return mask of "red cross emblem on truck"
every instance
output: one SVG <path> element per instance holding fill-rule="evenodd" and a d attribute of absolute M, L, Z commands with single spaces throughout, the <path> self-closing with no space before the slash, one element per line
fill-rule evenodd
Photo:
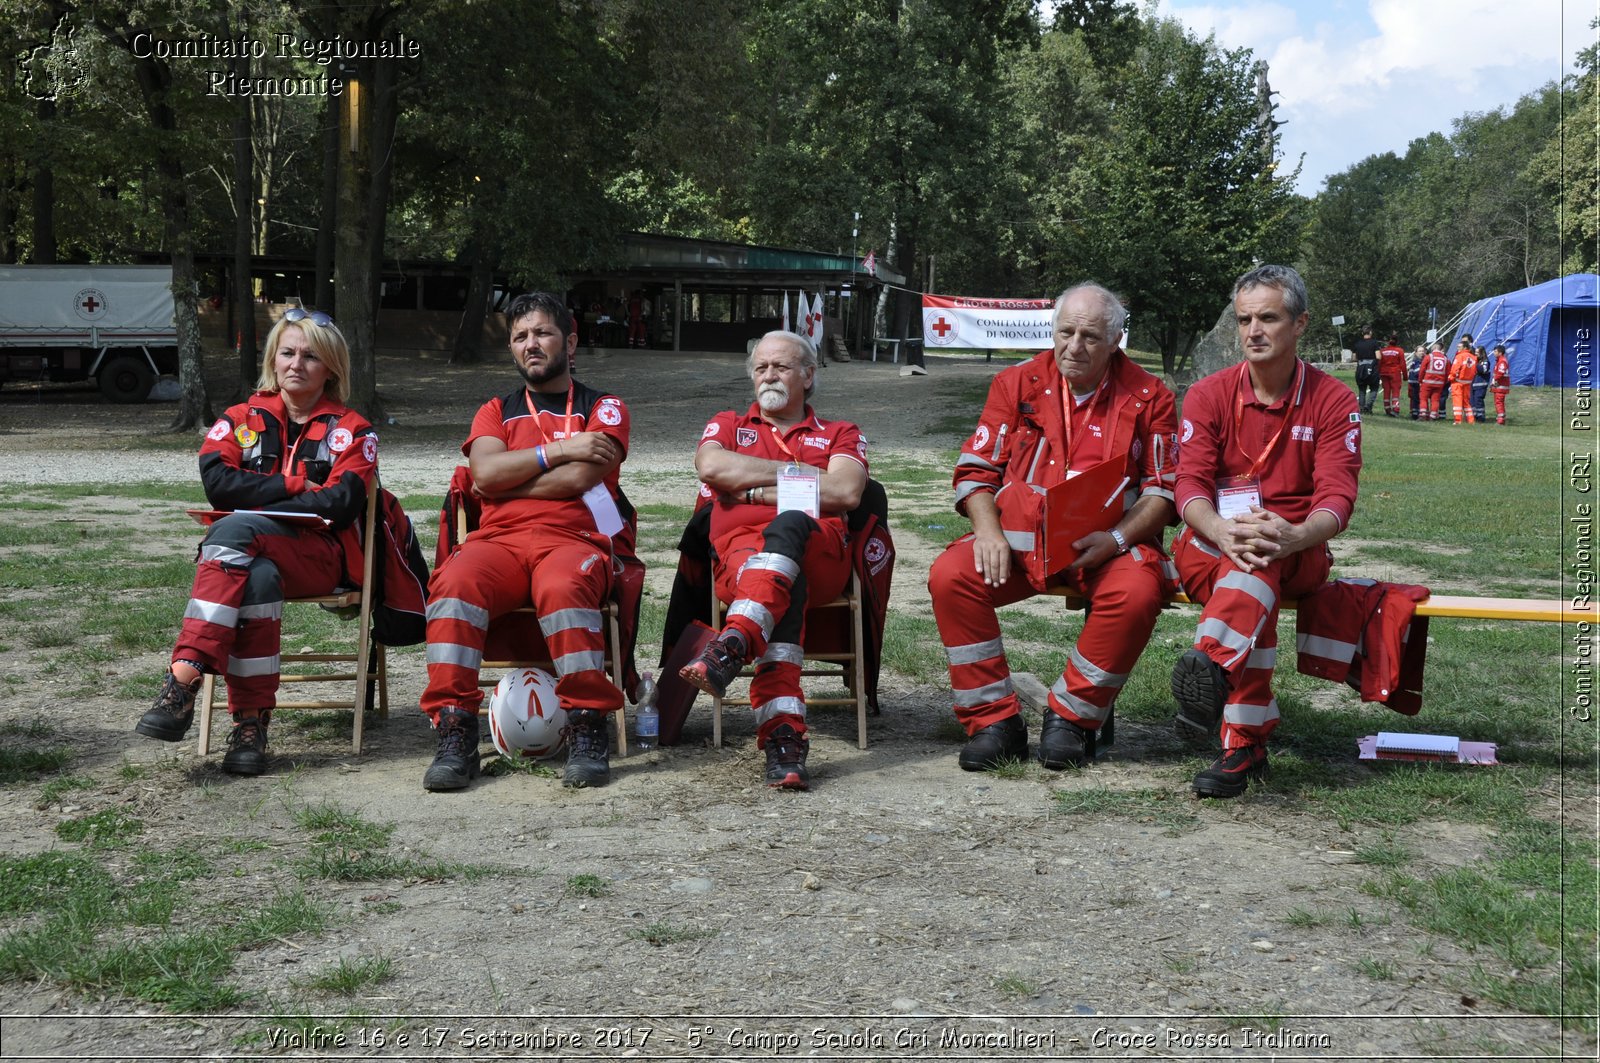
<path fill-rule="evenodd" d="M 92 315 L 101 304 L 91 294 L 86 298 L 82 304 L 85 310 Z"/>

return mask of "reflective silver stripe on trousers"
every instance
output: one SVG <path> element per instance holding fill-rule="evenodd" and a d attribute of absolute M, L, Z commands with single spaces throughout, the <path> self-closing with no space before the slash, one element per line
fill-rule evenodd
<path fill-rule="evenodd" d="M 1229 704 L 1224 706 L 1223 721 L 1230 724 L 1248 726 L 1260 726 L 1279 719 L 1279 709 L 1275 698 L 1267 705 Z"/>
<path fill-rule="evenodd" d="M 197 599 L 190 599 L 184 614 L 184 619 L 194 619 L 231 628 L 237 626 L 239 618 L 239 610 L 233 607 Z"/>
<path fill-rule="evenodd" d="M 577 651 L 554 658 L 552 662 L 558 676 L 564 676 L 583 671 L 604 671 L 605 660 L 603 651 Z"/>
<path fill-rule="evenodd" d="M 1035 544 L 1035 535 L 1031 533 L 1005 530 L 1003 534 L 1008 544 L 1013 550 L 1023 553 L 1033 551 Z"/>
<path fill-rule="evenodd" d="M 1128 673 L 1112 673 L 1092 663 L 1080 653 L 1075 645 L 1070 652 L 1071 663 L 1095 687 L 1120 689 L 1128 679 Z M 1064 683 L 1064 678 L 1060 681 Z"/>
<path fill-rule="evenodd" d="M 999 467 L 975 454 L 963 453 L 956 463 L 957 467 L 970 465 L 993 471 L 1000 471 Z"/>
<path fill-rule="evenodd" d="M 740 575 L 749 570 L 763 570 L 776 572 L 792 581 L 798 578 L 800 571 L 800 564 L 793 559 L 775 552 L 758 552 L 750 556 L 740 568 Z"/>
<path fill-rule="evenodd" d="M 1189 538 L 1190 545 L 1211 557 L 1216 558 L 1222 558 L 1221 552 L 1196 533 Z"/>
<path fill-rule="evenodd" d="M 1309 653 L 1316 656 L 1345 663 L 1353 661 L 1358 649 L 1356 644 L 1316 635 L 1300 634 L 1297 638 L 1297 648 L 1302 653 Z"/>
<path fill-rule="evenodd" d="M 1240 571 L 1232 571 L 1217 581 L 1215 588 L 1219 591 L 1225 588 L 1240 591 L 1249 595 L 1256 600 L 1265 608 L 1271 609 L 1277 604 L 1277 597 L 1269 585 L 1257 577 Z"/>
<path fill-rule="evenodd" d="M 561 631 L 575 629 L 598 631 L 601 626 L 601 612 L 597 609 L 569 608 L 554 611 L 539 618 L 539 624 L 542 632 L 547 638 Z"/>
<path fill-rule="evenodd" d="M 1175 501 L 1175 494 L 1171 489 L 1151 487 L 1145 489 L 1140 493 L 1140 497 L 1147 497 L 1151 496 L 1164 498 L 1169 501 Z"/>
<path fill-rule="evenodd" d="M 1013 694 L 1014 690 L 1011 679 L 1009 676 L 1003 679 L 977 688 L 966 689 L 956 688 L 952 691 L 954 703 L 959 707 L 972 708 L 998 701 Z"/>
<path fill-rule="evenodd" d="M 213 561 L 223 564 L 238 567 L 243 567 L 248 565 L 252 559 L 251 555 L 229 546 L 212 544 L 202 546 L 200 553 L 202 562 Z"/>
<path fill-rule="evenodd" d="M 1211 618 L 1202 621 L 1197 627 L 1196 641 L 1209 636 L 1228 649 L 1237 653 L 1243 653 L 1250 650 L 1253 639 L 1236 631 L 1219 618 Z"/>
<path fill-rule="evenodd" d="M 949 665 L 970 665 L 1004 655 L 1003 639 L 997 638 L 977 643 L 944 647 Z"/>
<path fill-rule="evenodd" d="M 1068 691 L 1064 676 L 1051 685 L 1050 694 L 1081 719 L 1103 722 L 1110 713 L 1110 706 L 1100 707 L 1073 695 Z"/>
<path fill-rule="evenodd" d="M 238 620 L 281 619 L 283 608 L 282 600 L 273 602 L 242 606 L 237 610 Z"/>
<path fill-rule="evenodd" d="M 1253 649 L 1250 653 L 1246 663 L 1246 668 L 1255 669 L 1271 670 L 1275 668 L 1276 662 L 1277 646 Z"/>
<path fill-rule="evenodd" d="M 770 663 L 784 663 L 798 666 L 803 664 L 804 655 L 802 646 L 792 643 L 770 642 L 764 654 L 756 660 L 755 664 Z"/>
<path fill-rule="evenodd" d="M 476 671 L 481 668 L 483 655 L 481 650 L 453 643 L 429 642 L 426 649 L 426 664 L 431 665 L 438 664 L 456 666 Z"/>
<path fill-rule="evenodd" d="M 484 608 L 458 598 L 440 598 L 429 602 L 426 609 L 426 619 L 430 622 L 435 620 L 446 619 L 463 621 L 476 628 L 486 630 L 490 617 L 488 610 Z"/>
<path fill-rule="evenodd" d="M 785 696 L 773 699 L 756 708 L 755 717 L 758 728 L 779 715 L 792 715 L 804 718 L 806 714 L 806 705 L 802 698 Z"/>
<path fill-rule="evenodd" d="M 755 622 L 760 629 L 764 638 L 770 638 L 775 621 L 770 612 L 763 606 L 748 599 L 740 599 L 732 604 L 728 611 L 728 617 L 740 616 Z"/>
<path fill-rule="evenodd" d="M 276 654 L 268 657 L 246 658 L 229 657 L 226 672 L 228 676 L 243 677 L 265 676 L 276 675 L 280 670 L 280 656 Z"/>

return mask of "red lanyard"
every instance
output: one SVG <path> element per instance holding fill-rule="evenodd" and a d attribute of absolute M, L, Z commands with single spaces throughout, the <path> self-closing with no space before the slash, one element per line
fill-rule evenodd
<path fill-rule="evenodd" d="M 541 444 L 550 442 L 550 437 L 544 432 L 540 418 L 540 413 L 532 402 L 530 389 L 525 386 L 524 393 L 525 402 L 539 436 Z M 563 423 L 563 437 L 570 437 L 572 433 L 572 415 L 574 396 L 574 384 L 569 383 L 569 387 L 566 398 L 566 405 Z"/>
<path fill-rule="evenodd" d="M 769 428 L 776 443 L 789 457 L 796 464 L 801 464 L 800 460 L 793 450 L 790 448 L 778 430 L 777 426 L 769 423 Z"/>
<path fill-rule="evenodd" d="M 1070 394 L 1070 389 L 1066 380 L 1058 372 L 1060 399 L 1062 408 L 1065 437 L 1065 451 L 1063 473 L 1070 470 L 1073 446 L 1073 422 L 1076 411 L 1080 406 Z M 1106 385 L 1108 377 L 1103 377 L 1094 391 L 1081 403 L 1081 408 L 1088 409 L 1097 401 L 1101 391 Z"/>
<path fill-rule="evenodd" d="M 1289 393 L 1285 395 L 1285 409 L 1277 431 L 1258 456 L 1254 458 L 1244 448 L 1242 441 L 1242 419 L 1245 403 L 1242 392 L 1244 387 L 1249 386 L 1249 367 L 1247 363 L 1241 366 L 1241 385 L 1236 391 L 1234 435 L 1236 446 L 1243 457 L 1252 464 L 1246 476 L 1251 479 L 1258 479 L 1262 469 L 1279 441 L 1290 418 L 1294 405 L 1289 396 L 1297 392 L 1304 372 L 1303 362 L 1299 364 Z"/>

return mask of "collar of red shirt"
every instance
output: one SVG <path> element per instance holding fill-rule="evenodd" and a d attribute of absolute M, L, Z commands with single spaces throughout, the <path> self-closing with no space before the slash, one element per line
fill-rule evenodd
<path fill-rule="evenodd" d="M 804 408 L 804 415 L 801 420 L 785 429 L 772 424 L 763 417 L 759 402 L 753 402 L 745 414 L 748 419 L 759 421 L 778 429 L 779 433 L 785 436 L 802 427 L 814 428 L 818 430 L 822 427 L 812 408 L 807 403 Z"/>
<path fill-rule="evenodd" d="M 1245 405 L 1268 409 L 1278 408 L 1286 403 L 1297 406 L 1303 403 L 1309 384 L 1310 367 L 1297 357 L 1295 361 L 1295 375 L 1284 397 L 1271 404 L 1263 403 L 1256 395 L 1250 380 L 1247 361 L 1240 363 L 1242 368 L 1236 390 Z"/>
<path fill-rule="evenodd" d="M 281 421 L 288 421 L 288 414 L 281 392 L 259 392 L 252 396 L 249 405 L 270 411 Z M 307 421 L 325 415 L 343 416 L 348 409 L 324 391 L 317 404 L 306 417 Z"/>

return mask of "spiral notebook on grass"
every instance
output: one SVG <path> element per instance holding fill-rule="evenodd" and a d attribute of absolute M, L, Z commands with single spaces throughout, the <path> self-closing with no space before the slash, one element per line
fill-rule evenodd
<path fill-rule="evenodd" d="M 1391 760 L 1486 765 L 1497 764 L 1496 743 L 1464 741 L 1455 736 L 1432 735 L 1400 732 L 1382 732 L 1358 740 L 1359 760 Z"/>

